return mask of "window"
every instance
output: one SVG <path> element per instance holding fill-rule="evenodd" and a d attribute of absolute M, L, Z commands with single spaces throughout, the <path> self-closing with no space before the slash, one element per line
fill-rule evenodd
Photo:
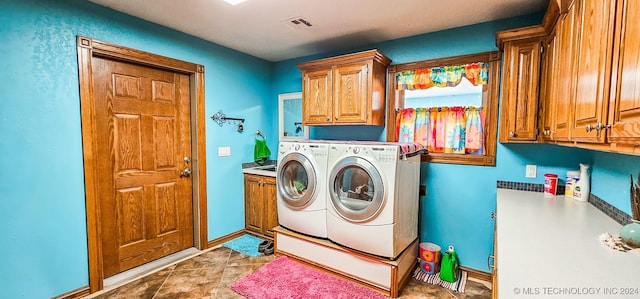
<path fill-rule="evenodd" d="M 476 54 L 401 64 L 390 66 L 387 80 L 389 105 L 387 120 L 387 141 L 413 141 L 421 143 L 430 149 L 429 155 L 422 156 L 424 162 L 495 166 L 496 141 L 500 60 L 500 52 L 486 52 Z M 478 68 L 484 70 L 482 74 L 486 76 L 479 80 Z M 455 73 L 457 78 L 447 77 L 446 72 Z M 451 146 L 449 141 L 456 139 L 458 144 Z M 481 136 L 481 140 L 474 140 L 473 136 Z M 442 72 L 442 77 L 436 76 Z"/>

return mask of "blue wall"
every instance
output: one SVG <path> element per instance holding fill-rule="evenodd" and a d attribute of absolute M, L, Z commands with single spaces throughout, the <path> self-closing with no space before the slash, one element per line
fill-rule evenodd
<path fill-rule="evenodd" d="M 277 145 L 277 94 L 301 91 L 301 77 L 295 63 L 360 49 L 354 49 L 274 63 L 270 63 L 82 0 L 56 1 L 16 1 L 0 0 L 0 68 L 0 167 L 0 223 L 3 229 L 0 238 L 0 279 L 3 283 L 2 297 L 46 298 L 88 285 L 88 276 L 82 154 L 76 49 L 76 34 L 204 65 L 205 69 L 205 110 L 207 117 L 222 109 L 229 117 L 246 117 L 245 133 L 237 133 L 233 125 L 218 126 L 207 118 L 206 131 L 209 240 L 244 228 L 241 162 L 252 161 L 254 131 L 258 129 L 266 133 L 269 146 L 274 150 Z M 593 164 L 592 192 L 630 214 L 628 176 L 639 172 L 640 157 L 605 153 L 548 145 L 498 144 L 496 167 L 487 167 L 435 164 L 422 164 L 422 182 L 428 186 L 428 195 L 421 199 L 421 240 L 456 246 L 463 265 L 486 271 L 486 257 L 492 250 L 493 221 L 488 216 L 495 208 L 495 181 L 502 180 L 541 183 L 543 172 L 554 172 L 562 175 L 567 169 L 576 169 L 579 162 Z M 496 31 L 540 22 L 540 15 L 486 23 L 381 43 L 362 48 L 378 48 L 396 63 L 401 63 L 494 50 L 494 35 Z M 312 128 L 312 137 L 318 139 L 382 140 L 385 133 L 384 127 L 347 126 L 339 128 Z M 538 164 L 538 179 L 524 179 L 525 164 Z M 231 146 L 231 157 L 217 157 L 218 146 Z"/>
<path fill-rule="evenodd" d="M 421 198 L 420 241 L 434 242 L 442 246 L 455 245 L 462 265 L 484 271 L 490 271 L 487 265 L 487 256 L 493 252 L 493 234 L 494 222 L 489 216 L 495 210 L 496 180 L 543 183 L 543 173 L 555 173 L 564 178 L 566 171 L 578 169 L 578 163 L 589 163 L 594 167 L 592 175 L 592 193 L 630 214 L 628 175 L 640 171 L 640 157 L 594 152 L 586 150 L 545 144 L 498 144 L 496 167 L 488 167 L 423 163 L 421 173 L 422 184 L 426 184 L 428 191 L 427 196 Z M 301 74 L 295 67 L 295 63 L 360 50 L 376 48 L 392 59 L 392 64 L 396 64 L 496 50 L 495 32 L 540 23 L 541 14 L 526 16 L 479 24 L 385 42 L 364 47 L 302 58 L 276 63 L 275 71 L 274 93 L 301 91 Z M 311 128 L 311 139 L 334 139 L 385 140 L 384 128 L 374 127 L 353 126 L 336 128 L 326 127 Z M 524 178 L 526 164 L 538 165 L 538 176 L 534 179 Z"/>
<path fill-rule="evenodd" d="M 0 238 L 0 280 L 3 286 L 0 297 L 47 298 L 88 285 L 88 273 L 83 166 L 76 43 L 76 34 L 204 65 L 205 71 L 207 174 L 209 240 L 244 228 L 243 183 L 241 163 L 252 161 L 255 129 L 263 130 L 267 136 L 277 136 L 277 128 L 271 122 L 276 101 L 270 102 L 272 63 L 226 48 L 84 1 L 2 1 L 0 5 L 0 70 L 0 137 L 0 163 L 1 167 L 0 192 L 0 220 L 2 231 Z M 237 133 L 234 125 L 219 126 L 207 117 L 222 109 L 229 117 L 246 117 L 245 133 Z M 228 157 L 217 157 L 217 146 L 230 146 L 232 154 Z M 273 149 L 277 143 L 276 138 L 269 141 Z"/>

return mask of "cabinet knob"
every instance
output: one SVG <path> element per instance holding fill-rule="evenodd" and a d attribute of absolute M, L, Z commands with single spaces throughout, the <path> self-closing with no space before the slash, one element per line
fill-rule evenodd
<path fill-rule="evenodd" d="M 330 121 L 330 117 L 328 117 L 327 116 L 326 121 Z"/>
<path fill-rule="evenodd" d="M 593 127 L 589 124 L 588 124 L 585 126 L 586 132 L 590 133 L 588 132 L 590 132 L 595 128 Z"/>
<path fill-rule="evenodd" d="M 515 137 L 516 135 L 516 133 L 514 131 L 510 131 L 509 134 L 511 137 Z"/>
<path fill-rule="evenodd" d="M 336 115 L 335 120 L 338 120 L 338 117 Z"/>

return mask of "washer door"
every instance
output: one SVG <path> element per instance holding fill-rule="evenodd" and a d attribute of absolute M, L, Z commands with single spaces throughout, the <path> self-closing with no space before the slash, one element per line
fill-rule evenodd
<path fill-rule="evenodd" d="M 384 188 L 382 178 L 377 169 L 368 160 L 358 157 L 351 156 L 340 160 L 333 168 L 329 176 L 329 192 L 332 205 L 336 211 L 343 219 L 353 222 L 363 222 L 367 221 L 376 215 L 383 205 L 384 199 Z"/>
<path fill-rule="evenodd" d="M 285 204 L 290 208 L 295 210 L 299 210 L 308 206 L 312 203 L 317 185 L 317 178 L 315 170 L 312 164 L 307 157 L 299 153 L 294 152 L 286 155 L 279 163 L 277 176 L 278 194 Z"/>

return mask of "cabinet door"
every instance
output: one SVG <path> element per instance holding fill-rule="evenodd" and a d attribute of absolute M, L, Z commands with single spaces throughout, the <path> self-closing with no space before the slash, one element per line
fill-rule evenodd
<path fill-rule="evenodd" d="M 342 124 L 357 123 L 367 123 L 368 105 L 369 100 L 368 97 L 368 76 L 369 64 L 365 62 L 363 63 L 344 65 L 339 66 L 335 69 L 334 86 L 334 122 Z"/>
<path fill-rule="evenodd" d="M 572 115 L 571 111 L 574 103 L 576 75 L 575 72 L 575 52 L 577 39 L 575 22 L 576 20 L 576 5 L 572 5 L 567 13 L 561 17 L 556 25 L 557 45 L 558 52 L 557 71 L 557 76 L 554 76 L 554 80 L 557 81 L 557 87 L 555 95 L 552 95 L 555 110 L 555 114 L 551 129 L 554 140 L 569 140 Z"/>
<path fill-rule="evenodd" d="M 535 141 L 537 137 L 536 131 L 537 125 L 538 94 L 541 46 L 540 39 L 528 39 L 520 41 L 512 41 L 505 43 L 504 48 L 503 102 L 504 108 L 502 116 L 506 118 L 506 126 L 501 129 L 502 140 L 513 141 Z"/>
<path fill-rule="evenodd" d="M 608 100 L 610 81 L 610 72 L 613 35 L 614 8 L 615 0 L 580 0 L 578 4 L 579 13 L 578 28 L 579 39 L 576 64 L 577 68 L 577 82 L 571 136 L 571 140 L 585 142 L 594 142 L 601 143 L 605 141 L 605 135 L 598 125 L 606 122 L 605 117 L 608 106 Z"/>
<path fill-rule="evenodd" d="M 553 140 L 553 129 L 555 114 L 555 98 L 557 91 L 558 66 L 557 62 L 558 60 L 557 39 L 556 31 L 553 31 L 545 43 L 544 47 L 542 73 L 540 98 L 541 102 L 539 114 L 541 117 L 540 131 L 542 140 Z"/>
<path fill-rule="evenodd" d="M 333 107 L 332 98 L 333 94 L 332 89 L 332 70 L 331 68 L 322 70 L 303 72 L 303 124 L 306 125 L 331 124 Z"/>
<path fill-rule="evenodd" d="M 617 12 L 616 37 L 615 54 L 613 78 L 613 91 L 611 99 L 610 123 L 612 126 L 609 131 L 609 141 L 631 143 L 636 144 L 640 142 L 640 31 L 640 1 L 634 0 L 623 0 L 618 2 Z"/>
<path fill-rule="evenodd" d="M 264 209 L 263 210 L 264 216 L 263 229 L 263 233 L 272 238 L 274 234 L 273 229 L 274 227 L 278 226 L 277 207 L 277 203 L 276 194 L 277 190 L 276 183 L 276 178 L 268 177 L 263 178 L 263 205 Z"/>
<path fill-rule="evenodd" d="M 262 233 L 263 222 L 262 215 L 263 206 L 262 205 L 262 181 L 260 176 L 249 175 L 245 175 L 244 179 L 245 203 L 245 228 L 258 233 Z"/>

